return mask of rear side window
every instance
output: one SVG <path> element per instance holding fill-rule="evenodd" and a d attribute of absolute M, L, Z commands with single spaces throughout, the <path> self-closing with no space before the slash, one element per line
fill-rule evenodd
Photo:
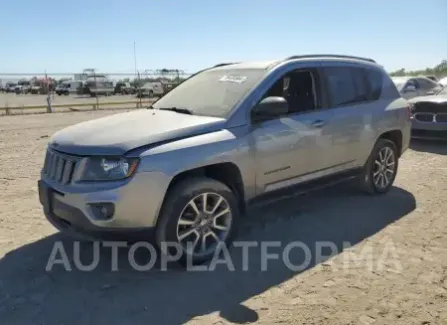
<path fill-rule="evenodd" d="M 364 69 L 369 85 L 370 89 L 369 100 L 373 101 L 378 100 L 381 96 L 383 85 L 383 77 L 382 72 L 376 70 L 368 69 Z"/>
<path fill-rule="evenodd" d="M 356 102 L 362 102 L 370 100 L 370 88 L 371 88 L 364 69 L 358 68 L 350 68 L 351 73 L 354 83 L 356 90 Z"/>
<path fill-rule="evenodd" d="M 381 96 L 383 85 L 383 76 L 381 72 L 377 70 L 364 68 L 344 67 L 325 68 L 325 72 L 328 80 L 329 92 L 332 102 L 332 107 L 337 107 L 351 104 L 368 102 L 378 100 Z"/>
<path fill-rule="evenodd" d="M 332 103 L 332 107 L 337 107 L 354 103 L 357 101 L 357 92 L 353 76 L 349 68 L 344 68 L 335 67 L 331 68 L 326 68 L 325 73 L 327 77 L 329 90 L 329 94 L 331 98 Z"/>

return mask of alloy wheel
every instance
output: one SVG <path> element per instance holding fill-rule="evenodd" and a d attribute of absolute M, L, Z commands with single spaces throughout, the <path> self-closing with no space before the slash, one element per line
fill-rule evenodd
<path fill-rule="evenodd" d="M 207 192 L 197 196 L 188 202 L 178 218 L 177 227 L 177 241 L 188 254 L 198 257 L 213 253 L 219 243 L 225 241 L 230 231 L 232 222 L 232 214 L 230 206 L 226 199 L 222 196 L 216 193 Z"/>
<path fill-rule="evenodd" d="M 380 189 L 384 189 L 390 185 L 393 181 L 396 171 L 396 158 L 394 152 L 390 147 L 386 146 L 381 149 L 378 153 L 374 162 L 373 175 L 373 181 L 375 186 Z"/>

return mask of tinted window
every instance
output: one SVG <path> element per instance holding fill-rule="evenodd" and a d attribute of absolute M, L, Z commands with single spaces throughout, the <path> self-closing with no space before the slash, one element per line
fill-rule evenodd
<path fill-rule="evenodd" d="M 364 69 L 358 68 L 353 68 L 352 67 L 351 72 L 356 90 L 356 101 L 368 101 L 370 98 L 370 86 Z"/>
<path fill-rule="evenodd" d="M 328 81 L 329 90 L 329 94 L 331 98 L 333 107 L 336 107 L 353 103 L 357 102 L 357 91 L 354 83 L 354 79 L 350 68 L 326 68 L 325 70 Z"/>
<path fill-rule="evenodd" d="M 369 99 L 372 100 L 378 100 L 380 97 L 382 92 L 383 84 L 383 77 L 382 72 L 375 70 L 369 69 L 365 69 L 366 76 L 369 84 L 369 92 L 370 90 Z"/>

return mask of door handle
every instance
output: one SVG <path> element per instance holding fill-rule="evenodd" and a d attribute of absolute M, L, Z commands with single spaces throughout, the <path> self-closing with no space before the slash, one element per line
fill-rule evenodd
<path fill-rule="evenodd" d="M 311 126 L 315 128 L 319 128 L 323 127 L 326 123 L 322 120 L 317 120 L 313 122 L 312 122 Z"/>

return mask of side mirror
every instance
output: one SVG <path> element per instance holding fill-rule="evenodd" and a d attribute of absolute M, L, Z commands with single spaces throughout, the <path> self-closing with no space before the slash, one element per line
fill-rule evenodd
<path fill-rule="evenodd" d="M 416 91 L 416 87 L 413 85 L 409 85 L 405 87 L 404 92 L 408 93 L 409 92 L 414 92 Z"/>
<path fill-rule="evenodd" d="M 262 121 L 272 119 L 287 114 L 289 110 L 288 103 L 286 99 L 282 97 L 271 96 L 265 98 L 253 108 L 252 112 L 252 116 L 255 121 Z"/>

